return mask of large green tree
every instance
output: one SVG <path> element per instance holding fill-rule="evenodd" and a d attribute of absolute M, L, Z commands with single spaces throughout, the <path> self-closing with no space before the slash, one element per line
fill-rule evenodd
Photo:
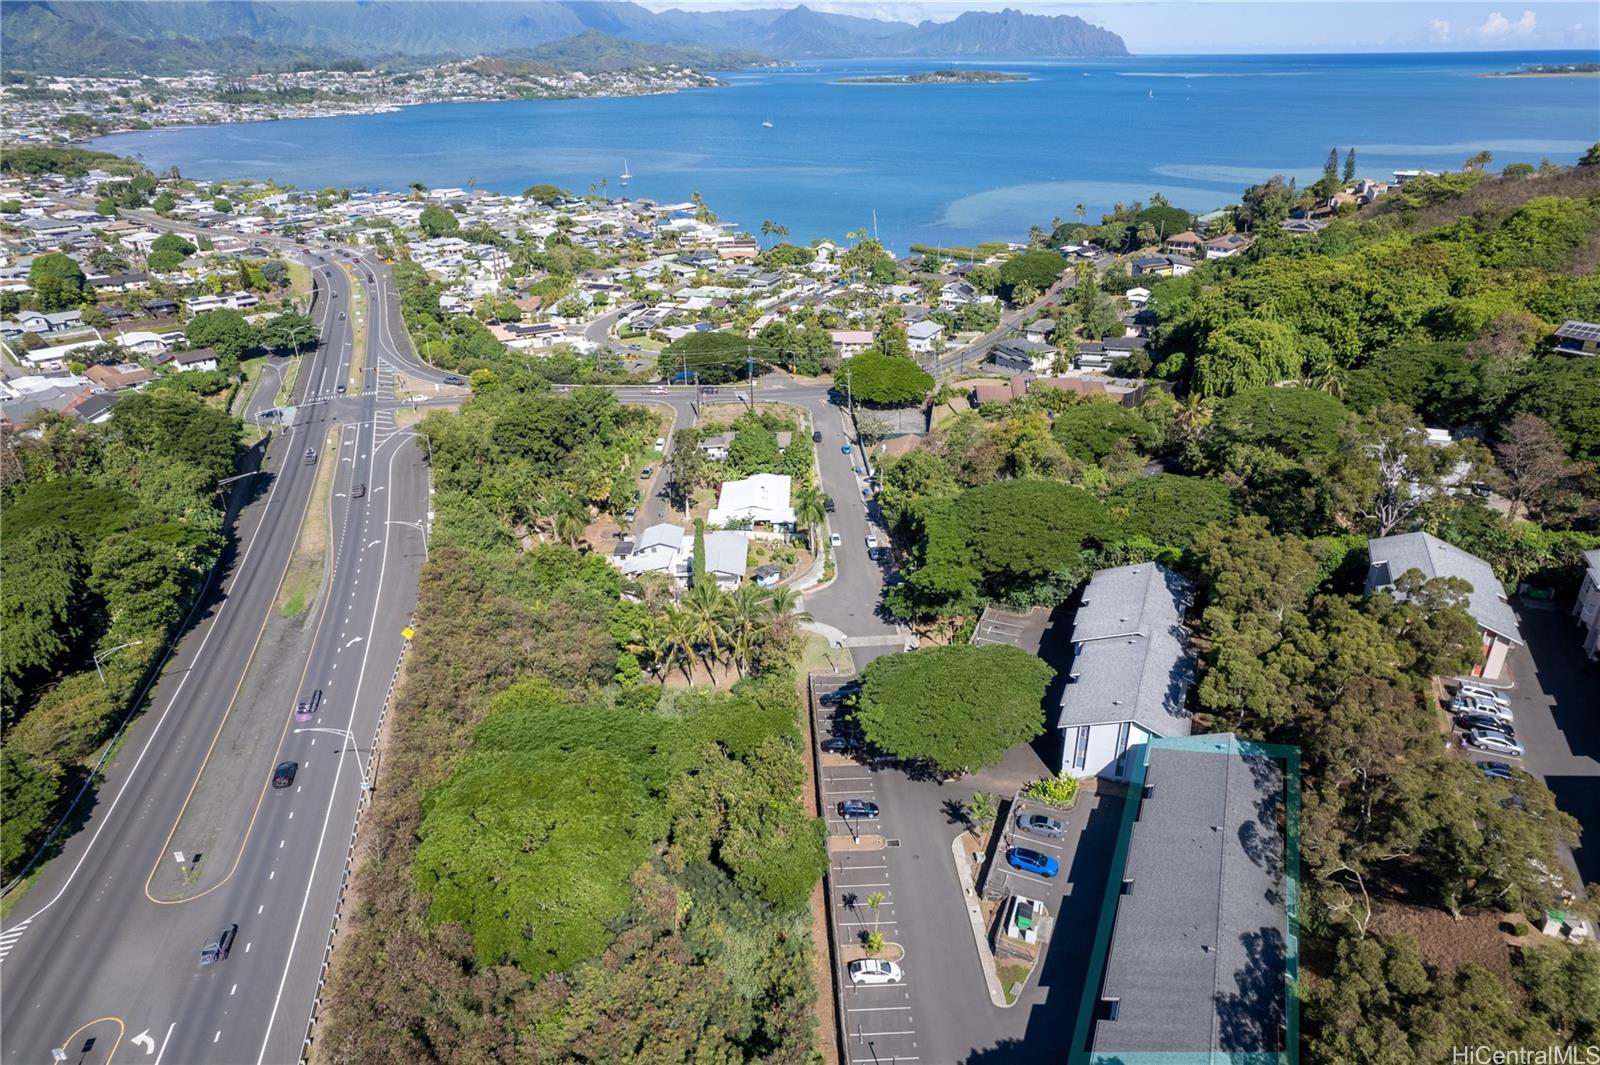
<path fill-rule="evenodd" d="M 78 306 L 84 299 L 85 276 L 77 261 L 59 251 L 37 256 L 29 266 L 29 284 L 33 291 L 35 303 L 40 310 L 51 312 L 64 310 Z"/>
<path fill-rule="evenodd" d="M 901 407 L 920 402 L 933 388 L 933 378 L 919 367 L 913 360 L 869 351 L 847 361 L 835 375 L 836 384 L 847 383 L 850 394 L 855 402 L 882 407 Z"/>
<path fill-rule="evenodd" d="M 1043 696 L 1055 670 L 1033 655 L 1011 645 L 960 645 L 926 648 L 875 659 L 862 674 L 862 688 L 855 718 L 869 744 L 898 758 L 930 762 L 940 773 L 954 775 L 996 765 L 1011 747 L 1039 736 L 1044 729 Z"/>

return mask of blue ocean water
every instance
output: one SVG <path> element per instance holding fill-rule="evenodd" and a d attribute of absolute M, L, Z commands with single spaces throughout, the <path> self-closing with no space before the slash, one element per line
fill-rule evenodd
<path fill-rule="evenodd" d="M 949 244 L 1024 237 L 1030 225 L 1072 216 L 1081 202 L 1091 221 L 1113 204 L 1159 193 L 1197 212 L 1235 199 L 1241 187 L 1277 172 L 1314 181 L 1331 146 L 1355 148 L 1362 176 L 1386 177 L 1394 168 L 1451 168 L 1481 149 L 1492 151 L 1496 164 L 1573 160 L 1600 137 L 1600 78 L 1484 78 L 1534 62 L 1596 61 L 1597 53 L 1522 54 L 1159 56 L 1089 60 L 989 61 L 962 65 L 1026 73 L 1027 82 L 974 85 L 845 85 L 838 78 L 950 66 L 937 60 L 852 60 L 721 74 L 729 87 L 645 97 L 420 106 L 386 114 L 169 129 L 101 138 L 95 145 L 197 178 L 270 178 L 304 187 L 338 186 L 401 189 L 411 182 L 515 192 L 546 180 L 583 192 L 602 181 L 615 196 L 625 162 L 633 177 L 627 194 L 676 202 L 698 190 L 721 217 L 754 232 L 770 218 L 804 240 L 875 226 L 885 244 L 903 253 L 912 241 Z"/>

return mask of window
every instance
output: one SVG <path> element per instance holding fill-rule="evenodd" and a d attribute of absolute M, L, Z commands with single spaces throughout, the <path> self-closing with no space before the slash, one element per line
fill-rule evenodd
<path fill-rule="evenodd" d="M 1131 726 L 1131 722 L 1120 722 L 1118 728 L 1118 732 L 1115 751 L 1116 755 L 1115 773 L 1118 777 L 1125 775 L 1125 769 Z"/>
<path fill-rule="evenodd" d="M 1090 727 L 1082 726 L 1077 729 L 1076 741 L 1072 762 L 1073 769 L 1082 770 L 1086 766 Z"/>
<path fill-rule="evenodd" d="M 1096 1020 L 1117 1021 L 1121 999 L 1114 998 L 1100 999 L 1096 1013 Z"/>
<path fill-rule="evenodd" d="M 1120 894 L 1125 896 L 1133 894 L 1133 889 L 1134 883 L 1133 879 L 1124 879 L 1121 884 L 1120 890 Z"/>

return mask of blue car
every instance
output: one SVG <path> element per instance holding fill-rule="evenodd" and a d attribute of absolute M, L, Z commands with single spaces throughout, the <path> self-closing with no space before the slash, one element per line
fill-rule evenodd
<path fill-rule="evenodd" d="M 1055 877 L 1059 871 L 1059 865 L 1056 859 L 1028 848 L 1020 847 L 1009 848 L 1006 854 L 1008 864 L 1016 869 L 1049 878 Z"/>
<path fill-rule="evenodd" d="M 852 448 L 850 444 L 844 444 L 841 448 L 841 453 L 845 455 L 850 455 L 852 452 Z"/>

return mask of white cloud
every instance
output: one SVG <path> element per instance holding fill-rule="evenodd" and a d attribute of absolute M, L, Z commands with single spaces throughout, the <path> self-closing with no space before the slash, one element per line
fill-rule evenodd
<path fill-rule="evenodd" d="M 1435 18 L 1430 24 L 1430 31 L 1434 40 L 1439 41 L 1447 41 L 1450 36 L 1451 28 L 1450 24 L 1447 20 Z"/>
<path fill-rule="evenodd" d="M 1521 16 L 1516 22 L 1512 22 L 1501 12 L 1491 12 L 1477 32 L 1479 37 L 1486 40 L 1501 40 L 1524 39 L 1533 37 L 1536 31 L 1536 16 L 1532 10 L 1524 10 Z"/>

